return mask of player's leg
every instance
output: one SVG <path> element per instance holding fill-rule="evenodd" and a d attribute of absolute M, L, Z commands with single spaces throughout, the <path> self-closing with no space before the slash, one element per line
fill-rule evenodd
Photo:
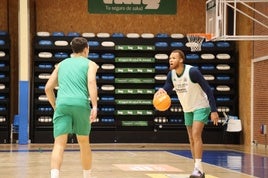
<path fill-rule="evenodd" d="M 199 121 L 195 121 L 193 122 L 192 131 L 192 135 L 194 144 L 193 148 L 194 160 L 194 169 L 191 175 L 190 174 L 190 178 L 204 178 L 205 176 L 202 164 L 203 145 L 202 138 L 202 132 L 204 127 L 204 123 L 203 123 Z"/>
<path fill-rule="evenodd" d="M 64 150 L 66 146 L 67 140 L 67 134 L 65 134 L 63 135 L 57 136 L 55 139 L 53 148 L 51 158 L 51 178 L 58 178 L 59 176 L 59 172 L 62 162 L 63 158 Z"/>
<path fill-rule="evenodd" d="M 83 170 L 84 178 L 89 178 L 91 173 L 92 161 L 92 154 L 90 145 L 89 140 L 89 136 L 82 136 L 77 135 L 77 139 L 79 144 L 80 150 L 80 154 L 82 166 Z"/>
<path fill-rule="evenodd" d="M 204 126 L 204 123 L 198 121 L 194 121 L 192 128 L 192 134 L 194 145 L 194 151 L 195 159 L 201 159 L 202 157 L 203 147 L 202 134 Z"/>
<path fill-rule="evenodd" d="M 188 136 L 190 147 L 191 152 L 193 160 L 194 158 L 195 160 L 194 147 L 194 142 L 192 132 L 192 126 L 186 126 L 187 130 Z"/>
<path fill-rule="evenodd" d="M 79 107 L 74 107 L 72 108 L 73 112 L 73 129 L 74 133 L 77 135 L 77 138 L 80 149 L 81 164 L 82 164 L 84 178 L 89 178 L 91 173 L 92 157 L 91 146 L 90 148 L 89 138 L 91 127 L 90 121 L 89 120 L 90 112 L 89 108 Z"/>
<path fill-rule="evenodd" d="M 57 107 L 54 113 L 53 120 L 53 129 L 54 139 L 55 139 L 51 157 L 51 178 L 58 178 L 59 176 L 59 172 L 62 162 L 63 158 L 64 150 L 65 149 L 68 137 L 68 133 L 72 133 L 72 119 L 67 112 L 70 110 L 64 106 L 57 106 Z"/>
<path fill-rule="evenodd" d="M 195 158 L 194 156 L 195 162 L 195 168 L 196 168 L 203 173 L 203 168 L 201 163 L 203 151 L 203 147 L 202 134 L 204 126 L 204 123 L 199 121 L 194 121 L 193 124 L 192 129 L 192 133 L 194 145 L 194 152 Z"/>
<path fill-rule="evenodd" d="M 204 127 L 204 126 L 208 121 L 210 110 L 209 108 L 203 108 L 195 111 L 194 112 L 192 130 L 192 134 L 194 145 L 194 151 L 195 159 L 194 157 L 195 163 L 194 170 L 190 178 L 204 178 L 205 176 L 202 164 L 203 147 L 202 134 Z"/>
<path fill-rule="evenodd" d="M 193 112 L 185 112 L 184 115 L 184 119 L 185 125 L 187 129 L 188 137 L 190 145 L 191 152 L 193 160 L 195 158 L 194 151 L 194 142 L 192 132 L 193 116 Z"/>

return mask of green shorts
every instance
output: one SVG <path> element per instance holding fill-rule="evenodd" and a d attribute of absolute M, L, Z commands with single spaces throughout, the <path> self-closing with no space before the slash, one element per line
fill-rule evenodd
<path fill-rule="evenodd" d="M 199 121 L 205 123 L 203 124 L 207 124 L 208 120 L 211 110 L 210 108 L 201 108 L 203 109 L 198 109 L 192 112 L 186 112 L 184 113 L 185 123 L 186 126 L 190 126 L 192 125 L 194 121 Z"/>
<path fill-rule="evenodd" d="M 88 135 L 90 134 L 91 126 L 90 121 L 89 123 L 90 109 L 88 108 L 78 106 L 60 105 L 56 107 L 53 118 L 53 130 L 54 138 L 61 135 L 73 133 L 79 135 Z"/>

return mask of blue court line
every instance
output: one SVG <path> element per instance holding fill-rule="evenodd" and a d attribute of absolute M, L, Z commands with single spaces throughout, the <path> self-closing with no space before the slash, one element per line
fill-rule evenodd
<path fill-rule="evenodd" d="M 203 152 L 203 156 L 202 160 L 203 162 L 222 167 L 243 173 L 255 176 L 261 178 L 267 178 L 268 176 L 268 157 L 264 156 L 256 155 L 233 151 L 217 150 L 206 150 Z M 167 151 L 169 152 L 178 155 L 183 156 L 188 158 L 192 158 L 191 153 L 189 150 L 175 150 L 173 151 Z"/>

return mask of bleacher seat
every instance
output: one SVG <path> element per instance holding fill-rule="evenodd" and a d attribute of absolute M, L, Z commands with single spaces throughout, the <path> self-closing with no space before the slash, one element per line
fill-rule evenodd
<path fill-rule="evenodd" d="M 51 35 L 50 34 L 49 32 L 41 31 L 39 32 L 37 32 L 37 36 L 43 37 L 47 37 Z"/>
<path fill-rule="evenodd" d="M 65 36 L 64 32 L 52 32 L 52 36 L 56 36 L 60 37 Z"/>

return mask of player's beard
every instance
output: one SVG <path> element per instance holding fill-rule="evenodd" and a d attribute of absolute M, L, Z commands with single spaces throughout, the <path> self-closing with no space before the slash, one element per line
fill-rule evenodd
<path fill-rule="evenodd" d="M 180 64 L 177 62 L 172 62 L 174 63 L 170 64 L 169 69 L 172 70 L 178 68 Z"/>

